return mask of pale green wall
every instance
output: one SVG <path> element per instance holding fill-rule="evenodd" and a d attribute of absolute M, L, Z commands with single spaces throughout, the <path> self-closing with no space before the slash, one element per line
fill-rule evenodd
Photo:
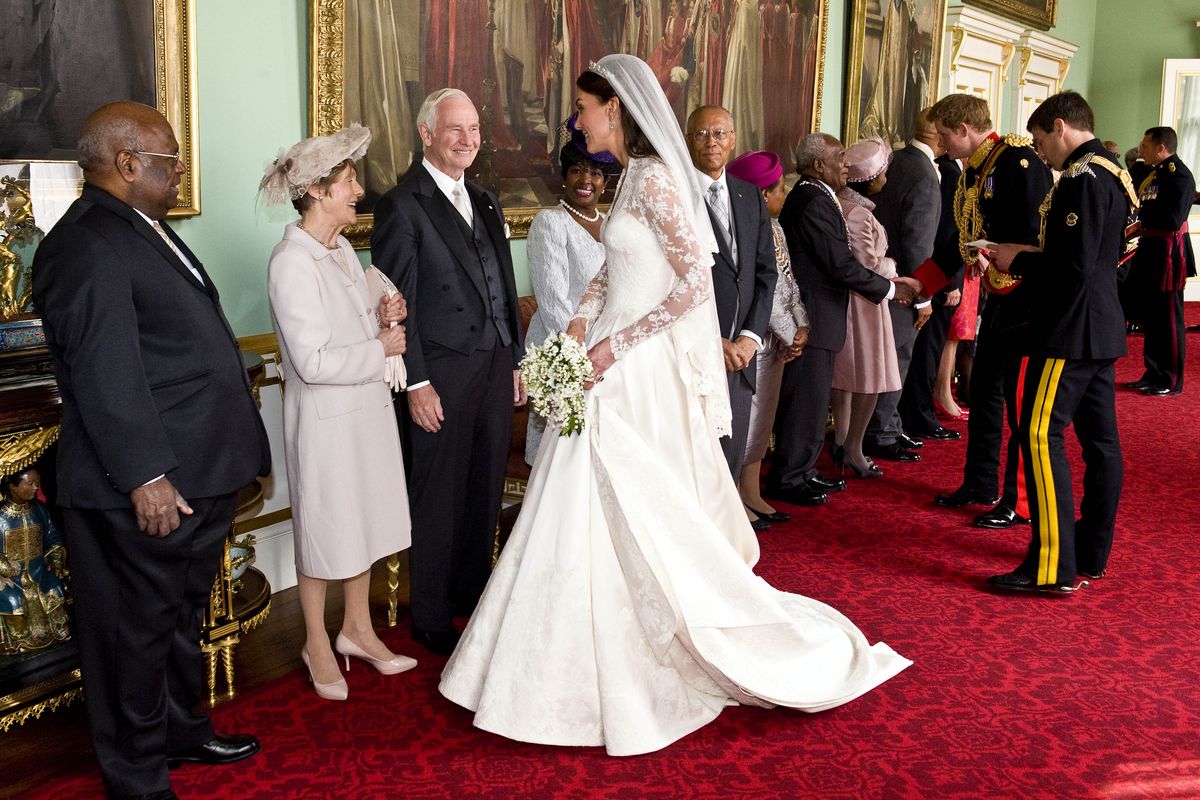
<path fill-rule="evenodd" d="M 266 294 L 266 266 L 271 249 L 281 239 L 283 225 L 294 217 L 290 210 L 256 208 L 256 190 L 265 166 L 279 150 L 307 135 L 307 0 L 204 0 L 193 3 L 196 9 L 200 171 L 202 213 L 197 217 L 172 223 L 204 263 L 218 287 L 225 311 L 238 336 L 272 331 Z"/>
<path fill-rule="evenodd" d="M 203 261 L 219 288 L 227 314 L 239 336 L 272 330 L 265 290 L 266 262 L 284 224 L 293 217 L 289 209 L 256 208 L 255 190 L 262 171 L 280 147 L 290 145 L 307 134 L 307 0 L 196 0 L 200 165 L 203 214 L 176 226 Z M 1161 62 L 1164 57 L 1200 57 L 1200 35 L 1192 22 L 1200 12 L 1195 0 L 1139 0 L 1137 17 L 1128 12 L 1129 0 L 1060 0 L 1058 26 L 1049 33 L 1081 46 L 1065 83 L 1087 95 L 1097 110 L 1100 134 L 1128 146 L 1138 139 L 1142 130 L 1157 121 Z M 850 0 L 830 0 L 820 129 L 840 135 L 842 121 L 846 25 Z M 519 292 L 528 293 L 524 240 L 512 242 Z"/>
<path fill-rule="evenodd" d="M 1124 149 L 1134 146 L 1141 140 L 1144 130 L 1159 123 L 1163 58 L 1200 58 L 1200 30 L 1194 22 L 1200 15 L 1200 3 L 1195 0 L 1140 0 L 1134 5 L 1131 0 L 1098 0 L 1097 26 L 1094 44 L 1095 60 L 1092 67 L 1093 105 L 1097 115 L 1097 127 L 1103 131 L 1102 137 L 1116 139 Z M 1136 17 L 1131 10 L 1131 6 L 1136 7 Z"/>

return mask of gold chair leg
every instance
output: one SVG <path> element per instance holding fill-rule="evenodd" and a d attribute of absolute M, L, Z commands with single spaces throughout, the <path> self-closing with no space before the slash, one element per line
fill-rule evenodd
<path fill-rule="evenodd" d="M 387 600 L 388 604 L 387 623 L 389 627 L 395 627 L 398 623 L 398 600 L 399 580 L 400 558 L 399 553 L 394 553 L 388 557 L 386 564 L 387 572 Z"/>

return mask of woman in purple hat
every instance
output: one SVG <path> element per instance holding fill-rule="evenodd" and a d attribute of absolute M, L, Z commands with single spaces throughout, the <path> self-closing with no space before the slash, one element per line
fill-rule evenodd
<path fill-rule="evenodd" d="M 783 365 L 801 354 L 808 338 L 809 322 L 791 266 L 789 253 L 783 231 L 777 220 L 786 196 L 781 159 L 776 153 L 767 151 L 750 151 L 731 161 L 726 167 L 729 174 L 758 186 L 763 194 L 772 223 L 776 260 L 779 276 L 775 290 L 767 335 L 757 359 L 756 391 L 753 397 L 746 449 L 739 481 L 739 492 L 746 507 L 757 516 L 768 519 L 778 513 L 761 495 L 761 464 L 771 435 L 779 394 Z"/>
<path fill-rule="evenodd" d="M 539 345 L 552 335 L 565 330 L 579 303 L 585 289 L 604 263 L 604 248 L 600 241 L 600 232 L 605 216 L 597 207 L 606 187 L 609 177 L 621 171 L 616 159 L 609 152 L 588 153 L 583 135 L 574 127 L 575 115 L 559 128 L 562 143 L 559 155 L 562 170 L 563 192 L 558 205 L 538 213 L 531 224 L 527 241 L 528 268 L 538 308 L 531 319 L 526 337 L 526 348 Z M 534 464 L 546 422 L 531 410 L 526 438 L 525 461 Z"/>

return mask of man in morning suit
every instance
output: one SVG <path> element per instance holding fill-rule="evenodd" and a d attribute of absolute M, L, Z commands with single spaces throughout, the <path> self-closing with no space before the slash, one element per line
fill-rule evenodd
<path fill-rule="evenodd" d="M 1186 328 L 1183 312 L 1183 292 L 1186 279 L 1197 273 L 1187 222 L 1196 195 L 1196 183 L 1191 172 L 1176 154 L 1178 141 L 1176 132 L 1171 127 L 1155 127 L 1147 130 L 1139 147 L 1141 158 L 1152 170 L 1139 186 L 1141 232 L 1139 246 L 1131 265 L 1129 279 L 1134 282 L 1134 301 L 1144 333 L 1144 375 L 1128 386 L 1150 396 L 1179 395 L 1183 388 Z"/>
<path fill-rule="evenodd" d="M 433 652 L 448 656 L 460 638 L 451 617 L 471 613 L 489 577 L 495 525 L 500 505 L 514 406 L 525 402 L 516 367 L 523 353 L 511 256 L 498 198 L 464 176 L 480 147 L 479 117 L 471 100 L 458 89 L 435 90 L 423 103 L 416 120 L 425 155 L 376 205 L 372 247 L 375 264 L 388 275 L 408 300 L 407 409 L 397 404 L 397 417 L 406 442 L 407 476 L 413 526 L 410 556 L 411 604 L 414 638 Z"/>
<path fill-rule="evenodd" d="M 802 139 L 797 151 L 797 169 L 802 177 L 789 194 L 779 218 L 786 236 L 793 270 L 810 320 L 810 337 L 802 355 L 785 365 L 775 423 L 776 461 L 768 485 L 776 498 L 799 505 L 820 505 L 828 501 L 828 494 L 846 488 L 843 480 L 821 478 L 815 467 L 824 441 L 829 408 L 834 355 L 844 346 L 849 292 L 854 291 L 875 304 L 889 298 L 906 304 L 914 299 L 920 286 L 914 279 L 902 276 L 889 281 L 861 265 L 850 251 L 845 222 L 835 193 L 846 186 L 848 171 L 844 146 L 829 134 L 813 133 Z"/>
<path fill-rule="evenodd" d="M 958 440 L 960 433 L 940 425 L 933 404 L 933 388 L 952 318 L 961 300 L 964 277 L 962 258 L 959 252 L 958 230 L 954 218 L 953 199 L 962 170 L 956 160 L 942 154 L 935 160 L 940 180 L 940 212 L 932 260 L 944 264 L 952 273 L 947 284 L 933 295 L 932 313 L 921 329 L 913 350 L 913 357 L 903 386 L 899 408 L 905 432 L 919 439 Z"/>
<path fill-rule="evenodd" d="M 1123 252 L 1125 223 L 1138 202 L 1129 177 L 1093 133 L 1093 112 L 1083 98 L 1073 91 L 1048 97 L 1031 115 L 1028 125 L 1039 152 L 1063 175 L 1041 208 L 1045 228 L 1038 248 L 1022 244 L 1001 244 L 993 253 L 998 269 L 1021 279 L 1031 287 L 1031 319 L 1024 342 L 1028 357 L 1018 433 L 1030 495 L 1033 533 L 1025 559 L 1015 571 L 990 577 L 987 584 L 1003 590 L 1073 594 L 1078 574 L 1094 579 L 1105 576 L 1123 477 L 1122 459 L 1115 412 L 1114 363 L 1126 353 L 1124 323 L 1117 290 L 1117 264 Z M 1076 520 L 1071 473 L 1064 443 L 1064 429 L 1073 422 L 1085 465 L 1080 513 Z"/>
<path fill-rule="evenodd" d="M 732 436 L 720 440 L 735 481 L 739 479 L 744 455 L 756 378 L 756 354 L 765 337 L 777 276 L 770 220 L 762 194 L 757 187 L 725 173 L 725 166 L 737 142 L 731 114 L 720 106 L 700 106 L 688 117 L 686 135 L 693 163 L 700 175 L 718 246 L 712 270 L 713 284 L 729 386 L 732 415 Z M 756 531 L 770 526 L 767 520 L 754 520 Z"/>
<path fill-rule="evenodd" d="M 62 402 L 63 417 L 58 460 L 58 498 L 72 560 L 75 626 L 92 740 L 107 789 L 112 797 L 172 798 L 167 768 L 183 762 L 231 763 L 259 752 L 253 736 L 217 736 L 207 716 L 194 710 L 201 697 L 200 625 L 235 510 L 235 492 L 271 468 L 269 446 L 233 333 L 221 309 L 216 289 L 196 255 L 161 221 L 176 204 L 182 167 L 176 136 L 156 109 L 128 101 L 102 106 L 84 122 L 78 159 L 86 181 L 82 193 L 38 248 L 33 267 L 33 300 L 43 319 Z"/>
<path fill-rule="evenodd" d="M 981 239 L 1026 244 L 1037 243 L 1040 223 L 1038 209 L 1052 183 L 1052 174 L 1023 137 L 997 135 L 993 129 L 986 100 L 965 94 L 949 94 L 929 109 L 944 148 L 951 157 L 967 160 L 955 194 L 955 211 L 961 258 L 968 268 L 976 268 L 978 251 L 968 243 Z M 1030 291 L 995 270 L 983 272 L 981 286 L 990 292 L 984 310 L 971 376 L 967 453 L 962 485 L 952 493 L 934 498 L 937 505 L 957 508 L 971 503 L 990 504 L 996 502 L 996 488 L 1006 411 L 1010 431 L 1016 431 L 1020 398 L 1018 391 L 1023 358 L 1017 343 L 1029 323 Z M 1019 464 L 1019 448 L 1014 436 L 1010 438 L 1004 473 L 1003 495 L 993 509 L 974 518 L 977 527 L 1002 528 L 1029 521 Z"/>
<path fill-rule="evenodd" d="M 887 170 L 887 183 L 874 198 L 874 214 L 887 233 L 887 255 L 894 259 L 898 275 L 912 276 L 919 266 L 932 256 L 941 210 L 939 199 L 939 175 L 936 166 L 937 133 L 925 109 L 915 119 L 915 136 L 905 146 L 894 152 Z M 902 391 L 880 393 L 866 433 L 863 450 L 867 455 L 896 461 L 920 461 L 920 456 L 914 452 L 924 444 L 906 435 L 898 409 Z M 925 298 L 913 305 L 889 304 L 901 382 L 906 379 L 918 334 L 932 314 L 931 299 Z"/>

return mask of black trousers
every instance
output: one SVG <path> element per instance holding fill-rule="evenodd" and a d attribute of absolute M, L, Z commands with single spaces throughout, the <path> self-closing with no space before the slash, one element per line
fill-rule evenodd
<path fill-rule="evenodd" d="M 1021 572 L 1036 579 L 1037 584 L 1073 584 L 1080 569 L 1093 574 L 1106 568 L 1112 545 L 1115 520 L 1123 479 L 1123 466 L 1115 413 L 1114 360 L 1075 360 L 1030 358 L 1025 374 L 1024 395 L 1029 401 L 1022 408 L 1019 437 L 1024 456 L 1026 479 L 1030 489 L 1030 506 L 1033 534 Z M 1085 468 L 1079 520 L 1075 516 L 1071 473 L 1064 446 L 1064 429 L 1072 422 L 1081 447 Z"/>
<path fill-rule="evenodd" d="M 741 371 L 727 375 L 732 417 L 731 426 L 732 435 L 728 437 L 721 437 L 719 441 L 735 482 L 739 480 L 745 454 L 754 391 Z M 751 362 L 745 370 L 757 370 L 756 357 Z"/>
<path fill-rule="evenodd" d="M 1144 359 L 1145 371 L 1142 379 L 1154 387 L 1163 387 L 1178 391 L 1183 389 L 1186 330 L 1184 315 L 1183 291 L 1147 291 L 1143 297 Z"/>
<path fill-rule="evenodd" d="M 405 434 L 406 473 L 412 520 L 412 546 L 410 550 L 411 611 L 414 628 L 433 631 L 452 630 L 452 617 L 471 613 L 488 580 L 507 457 L 511 445 L 513 370 L 511 351 L 503 346 L 464 355 L 437 346 L 426 348 L 426 363 L 432 385 L 440 397 L 445 418 L 439 431 L 428 433 L 415 424 L 403 399 L 396 407 L 401 429 Z"/>
<path fill-rule="evenodd" d="M 914 326 L 916 313 L 911 305 L 892 302 L 888 304 L 891 317 L 902 389 L 879 394 L 874 412 L 865 434 L 865 441 L 879 445 L 895 444 L 898 435 L 903 434 L 905 430 L 899 410 L 903 387 L 913 359 L 915 343 L 919 332 Z"/>
<path fill-rule="evenodd" d="M 214 732 L 207 716 L 194 710 L 203 696 L 200 627 L 236 507 L 233 494 L 216 498 L 188 500 L 195 513 L 181 517 L 181 527 L 164 538 L 154 538 L 138 530 L 132 509 L 99 510 L 63 509 L 64 524 L 73 581 L 75 624 L 73 634 L 79 649 L 84 692 L 93 744 L 107 788 L 115 794 L 146 794 L 170 788 L 166 756 L 211 741 Z"/>
<path fill-rule="evenodd" d="M 967 453 L 963 473 L 963 487 L 992 497 L 996 493 L 1004 426 L 1007 419 L 1010 435 L 1006 450 L 1001 503 L 1025 515 L 1024 480 L 1020 475 L 1020 446 L 1016 435 L 1018 424 L 1018 389 L 1023 360 L 1011 343 L 1019 334 L 986 329 L 977 340 L 970 387 Z"/>
<path fill-rule="evenodd" d="M 795 488 L 817 474 L 816 464 L 824 443 L 828 418 L 835 351 L 808 346 L 800 357 L 788 362 L 784 367 L 774 426 L 775 444 L 774 466 L 768 481 L 769 485 L 781 489 Z"/>
<path fill-rule="evenodd" d="M 914 344 L 912 358 L 903 386 L 898 407 L 904 430 L 913 435 L 917 436 L 934 431 L 940 426 L 933 407 L 933 388 L 950 324 L 955 308 L 944 306 L 943 295 L 935 297 L 933 312 L 919 333 Z"/>

